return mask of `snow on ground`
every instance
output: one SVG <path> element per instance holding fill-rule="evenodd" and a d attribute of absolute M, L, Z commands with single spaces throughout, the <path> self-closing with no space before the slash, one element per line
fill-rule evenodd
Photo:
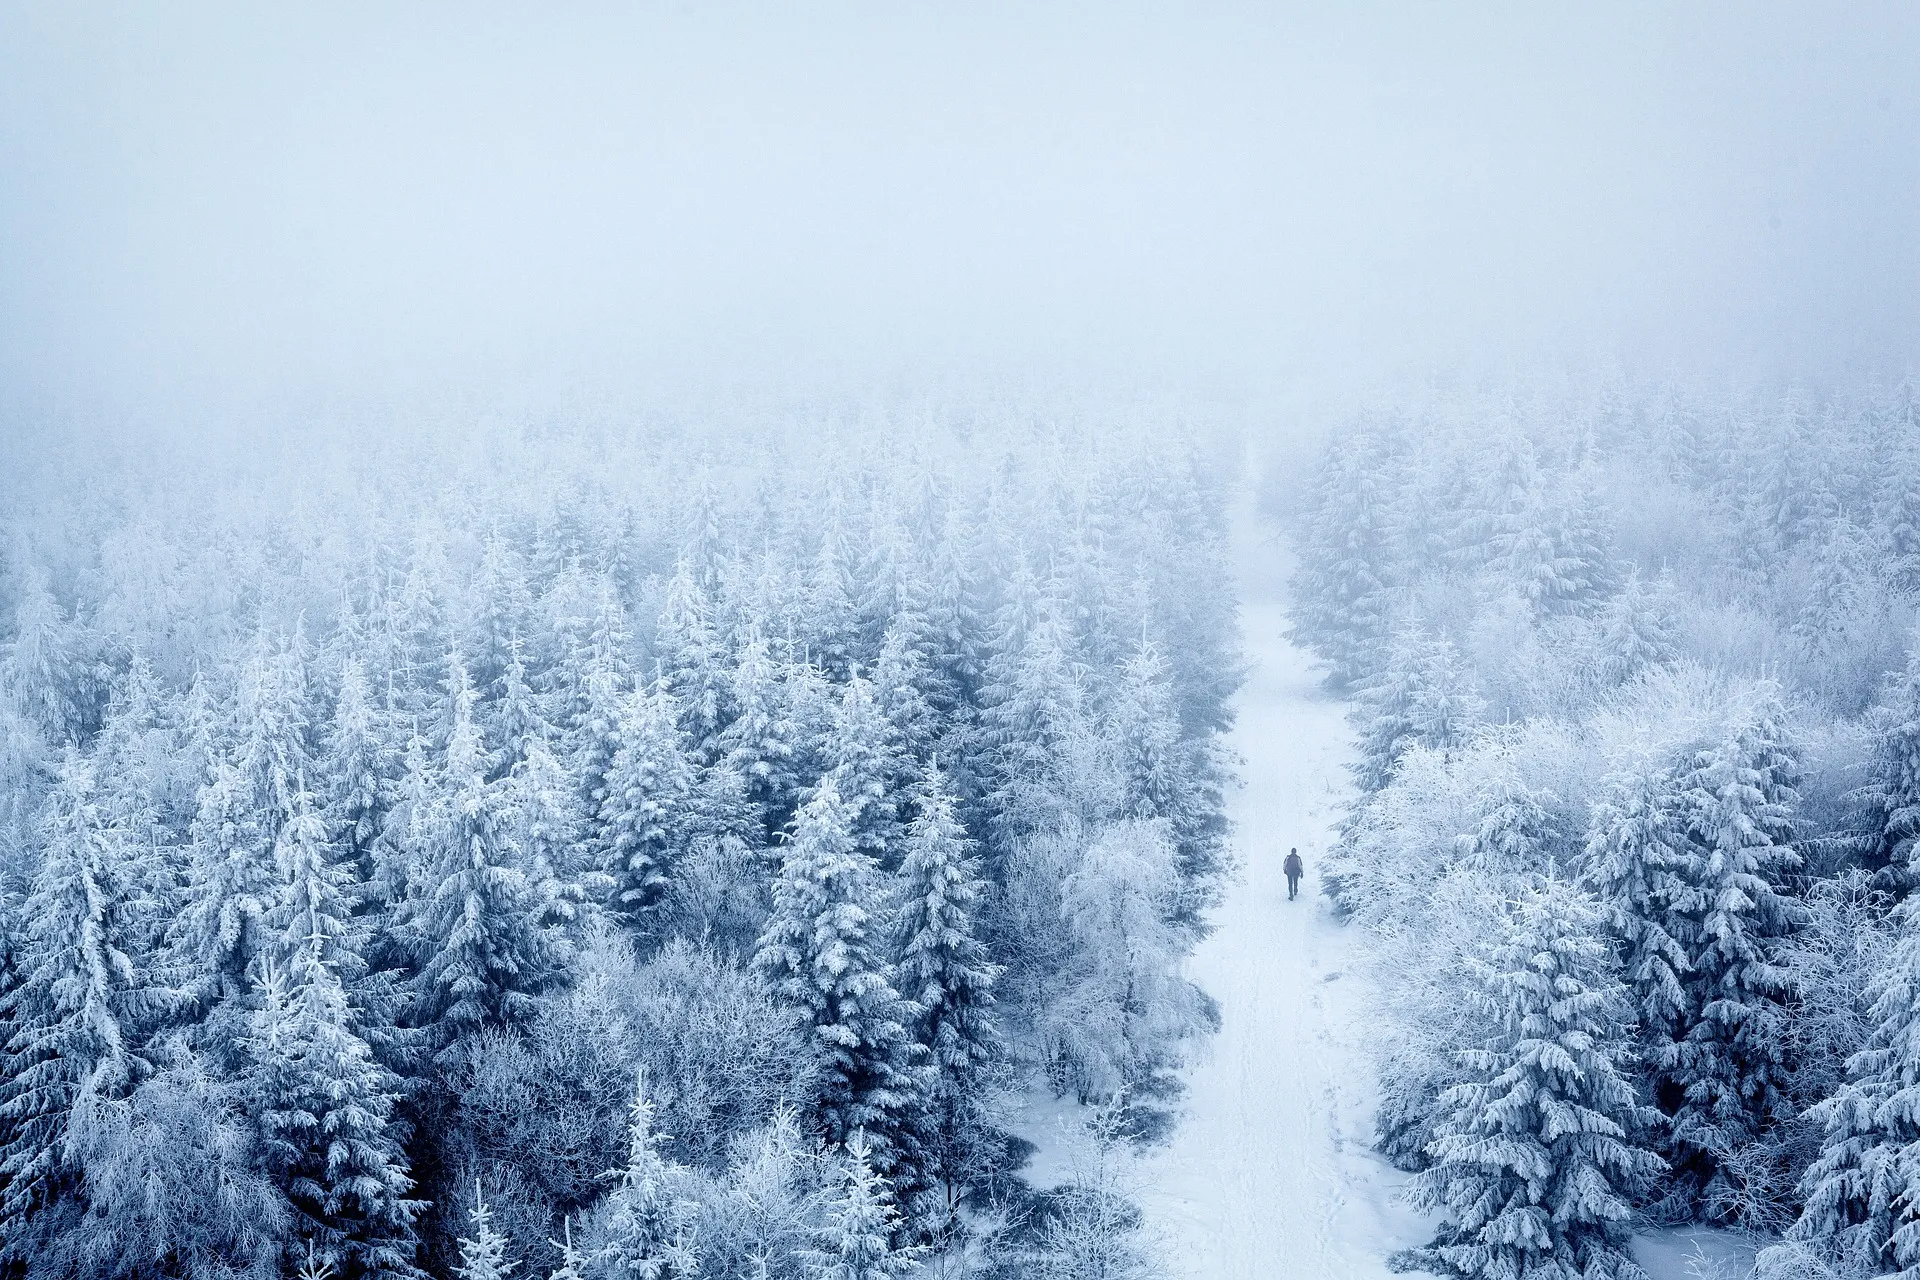
<path fill-rule="evenodd" d="M 1370 1151 L 1373 1090 L 1364 1047 L 1367 1032 L 1365 987 L 1348 965 L 1353 936 L 1330 920 L 1315 874 L 1345 793 L 1349 737 L 1342 705 L 1320 692 L 1306 655 L 1286 642 L 1272 548 L 1250 543 L 1246 555 L 1244 637 L 1251 670 L 1241 697 L 1233 744 L 1243 758 L 1244 785 L 1230 800 L 1243 874 L 1215 915 L 1216 929 L 1192 958 L 1191 974 L 1220 1004 L 1223 1027 L 1190 1068 L 1182 1121 L 1167 1145 L 1149 1154 L 1140 1171 L 1148 1219 L 1165 1239 L 1177 1274 L 1205 1280 L 1290 1276 L 1354 1280 L 1387 1275 L 1386 1254 L 1429 1238 L 1429 1224 L 1397 1201 L 1403 1176 Z M 1308 868 L 1298 900 L 1288 902 L 1281 862 L 1297 846 Z"/>
<path fill-rule="evenodd" d="M 1183 1118 L 1166 1146 L 1149 1151 L 1138 1170 L 1141 1202 L 1177 1276 L 1194 1280 L 1258 1280 L 1266 1278 L 1365 1280 L 1386 1276 L 1389 1253 L 1430 1239 L 1433 1223 L 1399 1201 L 1406 1176 L 1371 1151 L 1376 1093 L 1370 1056 L 1367 984 L 1355 971 L 1351 949 L 1365 939 L 1331 920 L 1315 874 L 1347 793 L 1350 740 L 1344 705 L 1323 693 L 1307 656 L 1285 640 L 1281 553 L 1246 533 L 1241 548 L 1245 651 L 1252 667 L 1241 695 L 1233 744 L 1242 757 L 1244 785 L 1230 800 L 1243 873 L 1215 914 L 1216 930 L 1193 956 L 1190 973 L 1220 1004 L 1222 1028 L 1189 1069 Z M 1753 1245 L 1727 1233 L 1692 1230 L 1649 1234 L 1635 1252 L 1654 1280 L 1734 1280 L 1749 1269 Z M 1028 1102 L 1029 1134 L 1064 1134 L 1081 1111 L 1070 1104 L 1037 1097 Z M 1071 1151 L 1064 1141 L 1043 1141 L 1033 1172 L 1041 1186 L 1065 1176 Z M 1290 847 L 1298 847 L 1308 870 L 1297 901 L 1288 901 L 1281 863 Z"/>

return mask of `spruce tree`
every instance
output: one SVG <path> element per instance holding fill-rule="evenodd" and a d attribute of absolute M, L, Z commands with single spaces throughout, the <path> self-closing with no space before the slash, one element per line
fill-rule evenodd
<path fill-rule="evenodd" d="M 894 1246 L 903 1223 L 886 1184 L 874 1167 L 872 1146 L 863 1131 L 850 1134 L 838 1164 L 839 1182 L 826 1206 L 825 1220 L 817 1234 L 817 1246 L 806 1258 L 808 1280 L 888 1280 L 915 1270 L 921 1250 Z"/>
<path fill-rule="evenodd" d="M 485 1202 L 482 1188 L 476 1179 L 474 1205 L 469 1214 L 469 1234 L 458 1239 L 456 1243 L 459 1259 L 453 1271 L 458 1280 L 508 1280 L 517 1265 L 509 1256 L 509 1240 L 493 1226 L 491 1211 Z"/>
<path fill-rule="evenodd" d="M 665 687 L 635 692 L 629 699 L 620 723 L 620 745 L 608 775 L 600 821 L 605 843 L 602 870 L 612 879 L 611 902 L 620 911 L 637 918 L 657 901 L 667 882 L 668 873 L 685 839 L 695 775 L 685 751 L 677 705 Z"/>
<path fill-rule="evenodd" d="M 418 1277 L 414 1220 L 424 1206 L 408 1198 L 412 1182 L 394 1110 L 402 1083 L 375 1060 L 367 1043 L 358 1033 L 349 1000 L 317 934 L 309 945 L 295 949 L 284 971 L 269 961 L 264 966 L 259 999 L 244 1046 L 248 1059 L 242 1086 L 262 1139 L 265 1164 L 296 1213 L 296 1233 L 306 1248 L 348 1280 L 363 1276 Z"/>
<path fill-rule="evenodd" d="M 1800 911 L 1777 885 L 1801 860 L 1790 847 L 1797 764 L 1777 722 L 1778 709 L 1764 693 L 1722 740 L 1691 754 L 1675 777 L 1679 822 L 1695 853 L 1692 905 L 1699 914 L 1692 916 L 1686 988 L 1689 1020 L 1681 1038 L 1657 1046 L 1655 1063 L 1665 1088 L 1683 1095 L 1672 1116 L 1670 1160 L 1677 1170 L 1709 1181 L 1719 1173 L 1715 1153 L 1764 1131 L 1789 1113 L 1784 1004 L 1791 997 L 1791 977 L 1776 957 L 1776 940 L 1789 932 Z"/>
<path fill-rule="evenodd" d="M 171 1003 L 142 970 L 136 940 L 128 935 L 139 905 L 129 899 L 123 833 L 103 825 L 94 774 L 88 761 L 69 751 L 39 822 L 41 862 L 20 913 L 25 935 L 18 941 L 18 978 L 0 998 L 0 1016 L 8 1030 L 0 1097 L 6 1144 L 0 1150 L 0 1219 L 7 1221 L 6 1257 L 22 1263 L 29 1217 L 62 1195 L 76 1175 L 65 1154 L 68 1119 L 81 1093 L 122 1098 L 149 1070 L 140 1054 L 142 1034 Z"/>
<path fill-rule="evenodd" d="M 1005 1045 L 995 1014 L 994 986 L 1003 969 L 991 961 L 977 923 L 987 885 L 938 767 L 932 766 L 918 792 L 916 817 L 908 828 L 898 880 L 900 903 L 896 920 L 898 984 L 915 1011 L 910 1030 L 930 1063 L 926 1102 L 931 1122 L 921 1139 L 931 1150 L 933 1171 L 952 1187 L 964 1181 L 987 1133 L 980 1106 L 992 1072 L 1005 1053 Z"/>
<path fill-rule="evenodd" d="M 1920 879 L 1920 869 L 1914 866 L 1913 849 L 1920 832 L 1920 653 L 1917 649 L 1883 705 L 1875 709 L 1872 720 L 1873 736 L 1866 781 L 1858 793 L 1867 809 L 1862 837 L 1861 862 L 1874 873 L 1875 888 L 1904 897 Z"/>
<path fill-rule="evenodd" d="M 393 799 L 397 761 L 381 714 L 375 704 L 359 657 L 349 656 L 342 667 L 331 727 L 318 769 L 323 811 L 329 828 L 364 878 L 371 874 L 374 847 Z"/>
<path fill-rule="evenodd" d="M 506 785 L 483 780 L 487 752 L 481 733 L 458 701 L 429 813 L 423 816 L 420 834 L 424 838 L 417 894 L 405 902 L 397 932 L 414 954 L 417 968 L 413 983 L 418 1014 L 436 1033 L 443 1054 L 480 1027 L 515 1023 L 532 1013 L 532 996 L 550 983 L 564 959 L 564 946 L 533 881 L 521 863 L 521 852 L 512 838 L 512 794 Z"/>
<path fill-rule="evenodd" d="M 756 633 L 749 636 L 729 677 L 729 703 L 737 715 L 715 741 L 717 756 L 746 782 L 749 794 L 769 831 L 778 830 L 791 812 L 799 787 L 795 758 L 797 737 L 782 676 L 791 677 L 792 669 L 783 672 L 766 640 Z"/>
<path fill-rule="evenodd" d="M 802 1013 L 827 1068 L 814 1109 L 828 1141 L 842 1144 L 858 1128 L 873 1134 L 884 1168 L 904 1154 L 898 1149 L 920 1089 L 914 1051 L 906 1025 L 913 1011 L 896 992 L 881 948 L 874 867 L 852 840 L 850 811 L 829 778 L 801 811 L 773 888 L 773 909 L 761 934 L 753 965 L 772 982 L 780 997 Z"/>
<path fill-rule="evenodd" d="M 621 1280 L 693 1280 L 700 1272 L 692 1241 L 691 1206 L 673 1198 L 673 1168 L 660 1153 L 654 1128 L 654 1110 L 641 1077 L 629 1110 L 628 1158 L 625 1166 L 609 1175 L 618 1180 L 610 1196 L 605 1241 L 594 1259 L 604 1274 Z"/>
<path fill-rule="evenodd" d="M 1808 1114 L 1825 1128 L 1820 1154 L 1806 1172 L 1800 1188 L 1806 1200 L 1800 1216 L 1786 1236 L 1813 1251 L 1843 1275 L 1895 1273 L 1903 1277 L 1920 1276 L 1920 919 L 1912 898 L 1898 908 L 1900 939 L 1890 965 L 1874 975 L 1869 989 L 1874 1027 L 1867 1045 L 1848 1061 L 1848 1081 Z"/>
<path fill-rule="evenodd" d="M 691 565 L 683 560 L 668 583 L 666 599 L 657 625 L 655 651 L 661 661 L 661 673 L 678 704 L 690 744 L 703 760 L 709 757 L 713 738 L 733 719 L 726 652 L 713 618 L 713 602 L 709 591 L 697 581 Z"/>
<path fill-rule="evenodd" d="M 888 753 L 888 722 L 874 699 L 871 684 L 856 671 L 852 672 L 835 709 L 827 753 L 830 775 L 849 812 L 850 830 L 856 848 L 884 869 L 897 864 L 898 815 L 891 783 L 897 772 Z"/>
<path fill-rule="evenodd" d="M 1470 1077 L 1441 1096 L 1442 1114 L 1427 1152 L 1432 1162 L 1413 1182 L 1415 1205 L 1444 1212 L 1448 1219 L 1432 1244 L 1403 1256 L 1415 1265 L 1477 1280 L 1592 1280 L 1596 1277 L 1645 1280 L 1626 1250 L 1634 1195 L 1661 1169 L 1660 1159 L 1638 1143 L 1651 1119 L 1623 1068 L 1630 1055 L 1628 1008 L 1591 905 L 1564 885 L 1542 880 L 1529 888 L 1512 908 L 1508 934 L 1489 961 L 1485 992 L 1500 1021 L 1500 1033 L 1488 1047 L 1463 1054 Z"/>
<path fill-rule="evenodd" d="M 1395 634 L 1384 669 L 1360 687 L 1352 716 L 1360 729 L 1359 760 L 1351 767 L 1362 792 L 1369 794 L 1383 790 L 1392 779 L 1402 757 L 1415 744 L 1441 750 L 1463 746 L 1482 709 L 1457 652 L 1447 638 L 1430 636 L 1414 625 Z"/>
<path fill-rule="evenodd" d="M 1689 1026 L 1691 1005 L 1685 983 L 1693 965 L 1689 942 L 1695 939 L 1697 855 L 1678 825 L 1671 774 L 1659 761 L 1646 761 L 1613 777 L 1610 796 L 1595 807 L 1588 843 L 1588 879 L 1605 911 L 1623 961 L 1623 977 L 1633 997 L 1641 1032 L 1651 1045 L 1671 1044 Z"/>
<path fill-rule="evenodd" d="M 1390 637 L 1393 606 L 1393 522 L 1377 441 L 1365 431 L 1344 434 L 1326 456 L 1312 490 L 1300 562 L 1290 585 L 1293 601 L 1291 639 L 1316 653 L 1327 666 L 1329 683 L 1338 689 L 1349 689 L 1389 668 L 1384 658 Z"/>

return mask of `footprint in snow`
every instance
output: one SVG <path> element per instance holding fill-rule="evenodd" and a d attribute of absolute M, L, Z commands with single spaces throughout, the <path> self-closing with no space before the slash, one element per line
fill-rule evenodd
<path fill-rule="evenodd" d="M 1322 982 L 1331 982 L 1343 977 L 1342 971 L 1333 971 L 1323 976 Z"/>

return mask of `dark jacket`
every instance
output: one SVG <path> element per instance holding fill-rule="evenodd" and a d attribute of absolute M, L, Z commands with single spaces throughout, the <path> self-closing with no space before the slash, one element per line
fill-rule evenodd
<path fill-rule="evenodd" d="M 1283 869 L 1286 875 L 1293 877 L 1297 877 L 1303 874 L 1304 869 L 1302 859 L 1296 853 L 1290 853 L 1283 863 Z"/>

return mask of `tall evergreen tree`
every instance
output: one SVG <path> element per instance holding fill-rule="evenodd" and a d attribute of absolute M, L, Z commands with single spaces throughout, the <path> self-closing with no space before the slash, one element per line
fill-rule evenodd
<path fill-rule="evenodd" d="M 1591 906 L 1567 887 L 1546 881 L 1530 889 L 1514 907 L 1508 935 L 1490 960 L 1486 991 L 1502 1027 L 1493 1045 L 1463 1055 L 1471 1076 L 1441 1097 L 1442 1118 L 1427 1151 L 1433 1163 L 1413 1182 L 1416 1205 L 1446 1212 L 1448 1220 L 1432 1244 L 1404 1255 L 1413 1264 L 1478 1280 L 1595 1280 L 1645 1280 L 1626 1250 L 1633 1196 L 1661 1169 L 1660 1159 L 1637 1143 L 1651 1118 L 1623 1069 L 1630 1052 L 1627 1006 Z"/>
<path fill-rule="evenodd" d="M 695 776 L 684 749 L 678 709 L 670 692 L 660 687 L 636 692 L 629 699 L 620 725 L 620 745 L 608 775 L 606 799 L 600 816 L 606 844 L 602 870 L 613 879 L 611 902 L 621 911 L 638 916 L 654 903 L 662 892 L 675 856 L 686 839 Z"/>
<path fill-rule="evenodd" d="M 266 1165 L 296 1211 L 298 1247 L 332 1267 L 343 1280 L 366 1276 L 423 1277 L 414 1260 L 418 1245 L 413 1224 L 423 1205 L 408 1198 L 412 1183 L 394 1112 L 401 1083 L 375 1060 L 367 1043 L 356 1031 L 349 1000 L 317 934 L 308 945 L 295 947 L 284 970 L 268 961 L 262 977 L 259 1009 L 252 1015 L 243 1088 L 263 1141 Z"/>
<path fill-rule="evenodd" d="M 1676 778 L 1681 825 L 1695 852 L 1694 911 L 1687 978 L 1688 1022 L 1681 1037 L 1656 1048 L 1656 1065 L 1668 1096 L 1677 1091 L 1682 1098 L 1673 1112 L 1670 1159 L 1677 1171 L 1709 1178 L 1717 1173 L 1714 1154 L 1763 1131 L 1790 1113 L 1784 1020 L 1792 979 L 1775 954 L 1776 942 L 1796 921 L 1800 908 L 1779 890 L 1779 881 L 1801 861 L 1790 846 L 1797 763 L 1777 722 L 1778 708 L 1765 698 L 1721 740 L 1691 754 Z"/>
<path fill-rule="evenodd" d="M 932 1157 L 933 1172 L 952 1186 L 964 1182 L 989 1130 L 980 1108 L 991 1074 L 1007 1049 L 995 1013 L 994 985 L 1004 970 L 991 960 L 977 923 L 987 885 L 941 774 L 932 766 L 917 795 L 917 813 L 907 832 L 898 880 L 900 904 L 896 920 L 898 984 L 915 1011 L 909 1030 L 930 1061 L 926 1100 L 931 1122 L 921 1136 Z"/>
<path fill-rule="evenodd" d="M 1353 716 L 1360 727 L 1359 759 L 1352 767 L 1362 792 L 1378 792 L 1391 781 L 1402 757 L 1414 743 L 1443 751 L 1463 745 L 1480 714 L 1480 703 L 1454 645 L 1443 637 L 1431 637 L 1417 627 L 1408 627 L 1394 635 L 1383 671 L 1360 686 Z"/>
<path fill-rule="evenodd" d="M 1920 868 L 1914 865 L 1913 852 L 1916 838 L 1920 838 L 1920 653 L 1917 649 L 1902 676 L 1893 683 L 1888 700 L 1874 711 L 1872 749 L 1868 761 L 1868 776 L 1858 795 L 1867 809 L 1860 861 L 1874 873 L 1875 888 L 1904 897 L 1920 879 Z"/>
<path fill-rule="evenodd" d="M 493 1225 L 491 1210 L 485 1201 L 482 1188 L 476 1181 L 474 1205 L 469 1214 L 469 1234 L 456 1241 L 459 1260 L 453 1271 L 458 1280 L 508 1280 L 517 1265 L 509 1255 L 509 1240 Z"/>
<path fill-rule="evenodd" d="M 33 1239 L 28 1220 L 71 1188 L 77 1173 L 67 1158 L 67 1125 L 76 1102 L 85 1094 L 121 1098 L 150 1070 L 140 1054 L 142 1033 L 169 1004 L 141 967 L 137 947 L 127 932 L 138 905 L 129 900 L 122 833 L 103 825 L 94 774 L 88 762 L 70 751 L 40 821 L 41 863 L 21 912 L 24 927 L 17 982 L 0 997 L 0 1014 L 9 1033 L 4 1049 L 4 1083 L 0 1083 L 0 1114 L 6 1137 L 0 1155 L 0 1216 L 8 1225 L 4 1245 L 7 1259 L 22 1264 Z"/>
<path fill-rule="evenodd" d="M 843 1144 L 855 1130 L 866 1129 L 875 1139 L 883 1168 L 901 1156 L 900 1143 L 920 1090 L 919 1070 L 906 1025 L 913 1011 L 895 991 L 881 947 L 874 867 L 852 841 L 852 814 L 829 778 L 801 811 L 773 888 L 773 910 L 762 932 L 753 962 L 784 1000 L 802 1012 L 827 1069 L 815 1107 L 819 1123 L 830 1141 Z"/>
<path fill-rule="evenodd" d="M 503 784 L 484 781 L 485 743 L 469 711 L 456 712 L 431 808 L 421 820 L 424 845 L 417 896 L 406 902 L 396 930 L 416 957 L 414 992 L 420 1016 L 435 1028 L 442 1054 L 482 1026 L 511 1024 L 531 1014 L 533 995 L 551 983 L 565 956 L 562 940 L 523 865 L 512 837 L 511 794 Z"/>
<path fill-rule="evenodd" d="M 1848 1061 L 1848 1080 L 1809 1114 L 1825 1128 L 1820 1153 L 1803 1178 L 1804 1208 L 1787 1235 L 1845 1275 L 1920 1275 L 1920 926 L 1913 898 L 1897 909 L 1901 936 L 1890 965 L 1874 975 L 1869 989 L 1874 1027 L 1867 1045 Z"/>

